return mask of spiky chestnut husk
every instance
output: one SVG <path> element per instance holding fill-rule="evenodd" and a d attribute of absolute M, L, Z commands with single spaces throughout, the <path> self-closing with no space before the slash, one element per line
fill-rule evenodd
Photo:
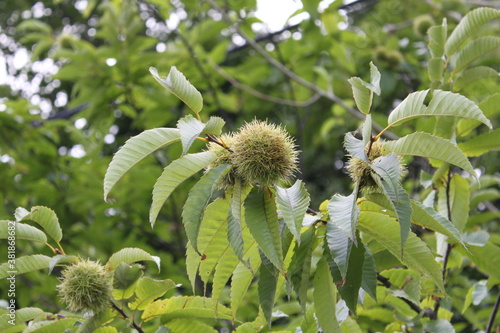
<path fill-rule="evenodd" d="M 297 170 L 298 151 L 293 140 L 289 135 L 282 127 L 262 121 L 255 120 L 247 123 L 235 134 L 233 139 L 231 160 L 235 170 L 235 175 L 241 179 L 246 183 L 251 185 L 258 184 L 265 186 L 273 185 L 282 182 L 288 182 L 293 175 Z"/>
<path fill-rule="evenodd" d="M 433 19 L 430 15 L 421 15 L 417 17 L 416 17 L 413 22 L 413 30 L 414 34 L 420 37 L 424 37 L 427 33 L 427 31 L 431 26 L 435 25 L 435 23 Z"/>
<path fill-rule="evenodd" d="M 366 193 L 371 192 L 380 192 L 379 187 L 373 179 L 370 174 L 372 170 L 368 163 L 360 159 L 352 156 L 348 162 L 347 168 L 349 175 L 354 182 L 358 183 L 361 189 Z M 383 155 L 383 140 L 378 140 L 373 143 L 368 154 L 369 144 L 365 149 L 365 151 L 368 155 L 368 159 L 372 162 L 379 157 Z M 407 173 L 407 169 L 401 162 L 400 156 L 399 158 L 400 160 L 400 181 L 405 177 Z"/>
<path fill-rule="evenodd" d="M 110 297 L 112 290 L 112 277 L 111 273 L 107 271 L 105 267 L 97 262 L 88 260 L 82 261 L 68 267 L 62 272 L 61 283 L 57 288 L 62 301 L 67 304 L 69 309 L 74 312 L 79 311 L 98 313 L 102 311 L 109 303 Z"/>
<path fill-rule="evenodd" d="M 216 154 L 217 158 L 211 163 L 207 166 L 206 171 L 217 167 L 224 164 L 228 164 L 232 165 L 231 156 L 231 152 L 230 147 L 233 146 L 234 139 L 233 138 L 233 134 L 224 134 L 220 136 L 219 141 L 228 147 L 226 148 L 214 142 L 209 142 L 207 146 L 207 150 Z M 225 190 L 232 188 L 235 182 L 235 172 L 233 168 L 232 170 L 223 177 L 218 185 L 219 189 Z"/>
<path fill-rule="evenodd" d="M 375 51 L 375 62 L 385 68 L 398 68 L 404 61 L 403 55 L 399 51 L 395 50 L 390 50 L 384 47 L 378 47 Z"/>

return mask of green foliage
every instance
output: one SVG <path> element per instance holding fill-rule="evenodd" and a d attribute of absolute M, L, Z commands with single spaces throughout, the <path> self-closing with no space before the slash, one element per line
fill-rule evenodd
<path fill-rule="evenodd" d="M 67 92 L 71 108 L 85 105 L 74 120 L 40 117 L 38 108 L 19 95 L 0 101 L 0 182 L 6 183 L 0 194 L 5 203 L 0 213 L 0 238 L 17 252 L 0 265 L 0 276 L 7 287 L 13 275 L 20 275 L 33 286 L 34 297 L 18 287 L 16 322 L 10 323 L 11 309 L 0 307 L 0 329 L 10 331 L 67 332 L 215 332 L 224 329 L 240 332 L 401 332 L 492 331 L 499 322 L 493 306 L 500 282 L 498 212 L 496 208 L 500 195 L 497 173 L 498 127 L 498 10 L 487 8 L 472 9 L 450 1 L 401 4 L 394 0 L 379 2 L 358 12 L 346 4 L 347 22 L 335 2 L 320 10 L 318 1 L 303 3 L 310 19 L 263 38 L 258 35 L 254 1 L 227 2 L 222 8 L 217 0 L 202 3 L 147 1 L 137 4 L 131 1 L 89 2 L 86 9 L 68 16 L 69 23 L 54 22 L 47 14 L 17 23 L 16 15 L 1 21 L 2 31 L 18 31 L 25 34 L 17 46 L 30 48 L 33 59 L 57 61 L 60 90 L 46 84 L 40 94 L 57 103 L 56 92 Z M 229 45 L 228 37 L 246 40 L 243 46 Z M 70 269 L 93 264 L 72 277 Z M 175 16 L 181 18 L 174 30 L 167 26 Z M 70 311 L 57 299 L 57 288 Z M 86 283 L 97 276 L 106 283 Z M 343 148 L 350 156 L 345 169 Z M 88 32 L 72 32 L 68 24 Z M 15 207 L 37 204 L 29 210 Z M 67 2 L 46 5 L 66 7 Z M 103 180 L 104 202 L 99 194 Z M 185 116 L 185 106 L 195 113 Z M 42 294 L 46 303 L 36 304 Z M 46 312 L 32 305 L 49 307 Z M 182 101 L 165 94 L 165 89 Z"/>

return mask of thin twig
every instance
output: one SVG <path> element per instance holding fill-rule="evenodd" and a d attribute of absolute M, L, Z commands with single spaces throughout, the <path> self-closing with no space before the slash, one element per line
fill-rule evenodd
<path fill-rule="evenodd" d="M 423 311 L 423 316 L 433 318 L 431 317 L 435 316 L 434 312 L 431 310 L 425 310 L 425 311 L 418 305 L 407 299 L 403 297 L 397 297 L 400 299 L 410 306 L 410 308 L 419 314 Z M 389 279 L 377 273 L 377 280 L 381 282 L 387 289 L 389 289 L 393 286 Z"/>
<path fill-rule="evenodd" d="M 275 59 L 256 42 L 252 39 L 237 25 L 233 23 L 231 19 L 223 9 L 213 0 L 206 0 L 211 6 L 221 14 L 223 18 L 230 26 L 234 27 L 235 31 L 251 46 L 268 62 L 287 76 L 305 87 L 326 98 L 338 104 L 350 113 L 355 117 L 361 120 L 365 120 L 365 115 L 358 110 L 347 105 L 342 99 L 331 92 L 326 91 L 322 89 L 315 84 L 304 79 Z M 395 134 L 386 131 L 385 134 L 389 139 L 395 139 L 399 138 Z M 372 123 L 373 128 L 380 132 L 383 128 L 379 125 L 375 123 Z"/>
<path fill-rule="evenodd" d="M 486 330 L 486 333 L 490 333 L 490 332 L 493 327 L 495 318 L 500 306 L 500 293 L 499 293 L 496 300 L 495 304 L 490 317 L 488 323 Z"/>
<path fill-rule="evenodd" d="M 447 182 L 446 187 L 446 196 L 447 216 L 449 221 L 452 221 L 451 211 L 450 194 L 451 172 L 452 171 L 448 170 Z M 442 274 L 443 282 L 443 284 L 446 276 L 448 260 L 451 253 L 452 248 L 451 244 L 447 243 L 446 247 L 446 251 L 443 260 Z M 431 319 L 437 319 L 437 315 L 441 304 L 441 298 L 437 298 L 436 303 L 434 309 L 435 317 Z"/>
<path fill-rule="evenodd" d="M 112 301 L 110 301 L 111 304 L 114 309 L 122 315 L 125 319 L 129 319 L 130 317 L 119 307 Z M 145 333 L 143 329 L 132 319 L 132 327 L 136 329 L 139 333 Z"/>
<path fill-rule="evenodd" d="M 321 96 L 320 94 L 316 94 L 309 99 L 305 101 L 297 101 L 279 98 L 267 95 L 260 92 L 247 85 L 243 84 L 237 80 L 228 73 L 223 69 L 214 63 L 211 63 L 212 67 L 222 76 L 233 85 L 238 88 L 258 98 L 271 102 L 286 105 L 297 107 L 305 107 L 310 105 L 317 101 Z"/>

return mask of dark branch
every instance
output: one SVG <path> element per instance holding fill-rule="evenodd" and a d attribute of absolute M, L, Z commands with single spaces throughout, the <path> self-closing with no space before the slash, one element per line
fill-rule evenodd
<path fill-rule="evenodd" d="M 418 305 L 407 299 L 402 297 L 397 297 L 400 299 L 410 306 L 410 308 L 419 314 L 423 312 L 423 316 L 426 317 L 433 318 L 436 316 L 434 311 L 433 311 L 429 309 L 424 310 Z M 389 289 L 393 286 L 389 279 L 377 273 L 377 280 L 382 283 L 382 285 Z"/>
<path fill-rule="evenodd" d="M 494 322 L 495 318 L 500 306 L 500 292 L 499 292 L 491 315 L 489 319 L 488 324 L 486 329 L 486 333 L 490 333 L 490 332 L 493 327 Z"/>
<path fill-rule="evenodd" d="M 110 301 L 111 304 L 114 309 L 122 315 L 125 319 L 129 319 L 129 316 L 119 307 L 112 301 Z M 132 327 L 136 329 L 139 333 L 145 333 L 143 329 L 132 319 Z"/>

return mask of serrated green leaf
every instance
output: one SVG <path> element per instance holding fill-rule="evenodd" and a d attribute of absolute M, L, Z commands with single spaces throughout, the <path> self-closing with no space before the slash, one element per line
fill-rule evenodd
<path fill-rule="evenodd" d="M 191 284 L 193 294 L 195 294 L 196 281 L 197 271 L 198 273 L 199 262 L 200 258 L 198 253 L 194 250 L 189 241 L 188 241 L 186 245 L 186 272 L 188 276 L 188 278 Z"/>
<path fill-rule="evenodd" d="M 51 258 L 46 255 L 36 255 L 26 256 L 7 261 L 7 262 L 0 265 L 0 279 L 5 279 L 5 278 L 38 270 L 48 268 L 49 264 Z"/>
<path fill-rule="evenodd" d="M 317 319 L 324 333 L 341 333 L 342 331 L 339 326 L 336 316 L 337 290 L 331 276 L 327 261 L 323 258 L 318 263 L 313 282 L 313 290 L 314 306 Z"/>
<path fill-rule="evenodd" d="M 225 123 L 223 119 L 219 117 L 210 117 L 209 121 L 205 124 L 191 115 L 187 115 L 179 120 L 177 124 L 179 131 L 183 148 L 183 155 L 187 153 L 192 144 L 198 136 L 205 134 L 219 135 Z"/>
<path fill-rule="evenodd" d="M 377 300 L 376 293 L 376 289 L 378 281 L 377 280 L 377 272 L 373 255 L 370 251 L 368 247 L 365 247 L 364 259 L 362 271 L 362 282 L 361 286 L 365 292 L 366 292 L 375 300 Z"/>
<path fill-rule="evenodd" d="M 479 107 L 484 113 L 486 117 L 490 118 L 499 113 L 500 109 L 498 106 L 500 103 L 500 93 L 496 93 L 488 97 L 479 103 Z M 460 119 L 457 125 L 457 136 L 464 136 L 470 133 L 472 130 L 481 125 L 479 121 L 471 119 Z"/>
<path fill-rule="evenodd" d="M 7 239 L 10 237 L 15 237 L 15 239 L 22 239 L 45 243 L 47 242 L 47 238 L 44 232 L 34 227 L 27 224 L 11 221 L 2 220 L 0 223 L 0 239 Z"/>
<path fill-rule="evenodd" d="M 21 221 L 32 221 L 36 223 L 42 227 L 47 235 L 53 239 L 58 244 L 62 238 L 62 230 L 59 223 L 57 216 L 54 211 L 47 207 L 39 206 L 33 206 L 29 214 L 23 217 Z"/>
<path fill-rule="evenodd" d="M 288 270 L 289 280 L 298 297 L 303 313 L 306 311 L 307 296 L 307 292 L 309 289 L 309 281 L 311 266 L 313 246 L 315 231 L 313 227 L 311 227 L 301 234 L 302 240 L 300 246 L 295 247 Z"/>
<path fill-rule="evenodd" d="M 121 262 L 114 272 L 113 277 L 113 288 L 112 295 L 114 299 L 118 300 L 122 300 L 130 298 L 134 293 L 137 283 L 143 275 L 143 271 L 139 265 L 129 265 Z"/>
<path fill-rule="evenodd" d="M 202 255 L 201 257 L 197 256 L 200 275 L 202 280 L 206 285 L 213 269 L 228 246 L 227 233 L 228 217 L 230 201 L 229 198 L 225 198 L 219 197 L 207 207 L 201 225 L 198 237 L 198 249 Z"/>
<path fill-rule="evenodd" d="M 106 171 L 104 179 L 104 199 L 106 200 L 110 191 L 122 176 L 128 172 L 131 168 L 153 152 L 180 140 L 179 130 L 171 128 L 157 128 L 155 129 L 147 130 L 127 140 L 124 145 L 114 156 Z"/>
<path fill-rule="evenodd" d="M 75 323 L 79 320 L 76 318 L 62 318 L 64 319 L 53 320 L 47 321 L 47 324 L 42 326 L 39 328 L 32 330 L 30 330 L 30 332 L 35 333 L 47 333 L 62 332 L 66 332 L 66 330 L 71 328 L 75 326 Z"/>
<path fill-rule="evenodd" d="M 416 132 L 403 137 L 397 140 L 385 142 L 383 148 L 384 152 L 392 152 L 398 155 L 404 155 L 419 156 L 436 159 L 442 161 L 458 166 L 476 177 L 476 174 L 472 166 L 462 151 L 449 141 L 445 139 L 423 132 Z"/>
<path fill-rule="evenodd" d="M 151 66 L 149 70 L 157 82 L 161 84 L 165 88 L 181 100 L 197 114 L 200 112 L 203 106 L 203 100 L 202 96 L 199 91 L 195 88 L 175 66 L 172 66 L 168 75 L 164 80 L 158 74 L 157 69 Z"/>
<path fill-rule="evenodd" d="M 361 112 L 365 114 L 369 114 L 372 102 L 373 96 L 373 92 L 368 88 L 366 86 L 364 81 L 357 77 L 351 77 L 348 81 L 352 87 L 353 95 L 356 105 Z"/>
<path fill-rule="evenodd" d="M 398 194 L 398 190 L 400 174 L 400 164 L 397 155 L 391 153 L 387 155 L 379 157 L 372 162 L 371 167 L 375 172 L 382 180 L 390 190 L 391 193 Z M 400 200 L 397 196 L 394 200 Z"/>
<path fill-rule="evenodd" d="M 474 232 L 468 233 L 464 233 L 464 234 L 462 238 L 464 243 L 475 246 L 483 246 L 489 241 L 490 237 L 489 233 L 483 230 L 479 230 Z"/>
<path fill-rule="evenodd" d="M 483 246 L 468 246 L 467 250 L 462 247 L 457 247 L 456 250 L 473 261 L 478 270 L 497 279 L 500 279 L 500 247 L 491 243 L 491 240 Z"/>
<path fill-rule="evenodd" d="M 342 332 L 357 333 L 363 333 L 363 332 L 358 324 L 356 320 L 352 319 L 351 317 L 347 317 L 346 319 L 341 325 Z"/>
<path fill-rule="evenodd" d="M 380 85 L 381 75 L 378 69 L 373 63 L 374 62 L 370 62 L 370 85 L 368 86 L 367 87 L 380 97 L 381 90 L 380 89 Z"/>
<path fill-rule="evenodd" d="M 412 207 L 411 206 L 409 196 L 404 189 L 399 183 L 400 171 L 399 159 L 394 153 L 377 158 L 372 164 L 372 168 L 378 175 L 372 175 L 372 177 L 379 186 L 379 187 L 390 202 L 393 210 L 396 214 L 400 227 L 402 244 L 401 242 L 402 251 L 404 248 L 404 244 L 408 236 L 410 230 L 411 224 Z"/>
<path fill-rule="evenodd" d="M 52 257 L 49 263 L 49 273 L 50 275 L 52 271 L 55 266 L 61 263 L 76 263 L 80 260 L 77 256 L 73 255 L 57 255 L 53 257 Z"/>
<path fill-rule="evenodd" d="M 346 197 L 336 193 L 330 200 L 327 206 L 331 224 L 335 225 L 340 230 L 348 236 L 351 240 L 355 242 L 355 232 L 359 213 L 359 209 L 356 203 L 357 199 L 358 186 L 356 183 L 353 193 Z"/>
<path fill-rule="evenodd" d="M 444 69 L 444 60 L 441 58 L 433 58 L 428 61 L 427 68 L 429 78 L 431 82 L 436 81 L 441 81 L 443 77 Z"/>
<path fill-rule="evenodd" d="M 248 253 L 248 257 L 244 259 L 249 261 L 253 271 L 249 270 L 246 265 L 241 262 L 238 263 L 233 273 L 233 276 L 231 280 L 231 284 L 230 301 L 233 319 L 236 318 L 236 313 L 254 277 L 254 271 L 257 271 L 259 269 L 261 262 L 257 243 L 255 243 L 250 246 Z"/>
<path fill-rule="evenodd" d="M 477 30 L 483 25 L 487 22 L 497 17 L 500 17 L 500 11 L 492 8 L 482 7 L 484 8 L 478 8 L 471 11 L 461 20 L 457 26 L 453 31 L 447 40 L 445 46 L 445 52 L 448 57 L 455 53 L 462 44 L 464 42 Z"/>
<path fill-rule="evenodd" d="M 277 271 L 267 258 L 263 255 L 261 255 L 262 264 L 261 264 L 259 272 L 260 272 L 259 276 L 258 289 L 259 303 L 269 328 L 271 328 L 272 312 L 274 305 L 276 291 L 277 285 Z"/>
<path fill-rule="evenodd" d="M 369 161 L 365 151 L 365 145 L 363 141 L 356 138 L 354 136 L 351 132 L 347 132 L 345 136 L 344 142 L 344 146 L 348 153 L 353 157 L 359 158 L 360 159 L 368 163 L 369 163 Z"/>
<path fill-rule="evenodd" d="M 366 115 L 364 123 L 363 121 L 362 130 L 362 136 L 364 147 L 366 147 L 369 143 L 371 139 L 372 135 L 372 119 L 370 114 L 368 114 L 369 115 Z"/>
<path fill-rule="evenodd" d="M 211 215 L 207 212 L 206 218 L 203 221 L 202 229 L 200 231 L 200 245 L 203 245 L 202 257 L 200 258 L 199 274 L 206 287 L 206 286 L 213 271 L 219 261 L 225 252 L 229 250 L 230 246 L 227 238 L 228 226 L 229 202 L 228 198 L 221 201 L 220 210 Z M 210 228 L 209 232 L 204 232 L 208 224 Z M 201 235 L 209 235 L 209 237 L 203 236 Z"/>
<path fill-rule="evenodd" d="M 486 37 L 481 37 L 474 40 L 457 53 L 455 57 L 453 57 L 454 68 L 454 72 L 458 73 L 465 69 L 467 66 L 478 58 L 500 47 L 500 37 L 492 36 L 484 36 Z"/>
<path fill-rule="evenodd" d="M 176 284 L 172 280 L 168 279 L 164 280 L 155 280 L 148 277 L 142 277 L 138 282 L 136 287 L 135 292 L 137 298 L 133 303 L 129 303 L 129 307 L 134 310 L 144 310 L 147 306 L 149 304 L 155 300 L 155 299 L 160 297 L 170 290 L 176 288 Z"/>
<path fill-rule="evenodd" d="M 225 122 L 222 118 L 215 116 L 211 116 L 209 120 L 205 125 L 205 126 L 202 131 L 201 134 L 207 134 L 216 135 L 216 136 L 220 135 L 225 124 Z"/>
<path fill-rule="evenodd" d="M 218 302 L 221 296 L 222 292 L 230 278 L 238 263 L 243 261 L 243 257 L 241 261 L 236 256 L 233 251 L 227 250 L 221 257 L 216 266 L 214 270 L 214 274 L 212 286 L 212 292 L 211 296 L 215 302 Z M 243 256 L 246 255 L 243 252 Z M 219 303 L 215 303 L 216 306 Z"/>
<path fill-rule="evenodd" d="M 20 221 L 29 214 L 31 213 L 26 209 L 22 207 L 17 207 L 14 213 L 15 220 L 18 222 Z"/>
<path fill-rule="evenodd" d="M 99 328 L 103 325 L 109 322 L 116 317 L 117 313 L 116 311 L 110 308 L 106 308 L 106 309 L 98 313 L 84 321 L 84 322 L 80 328 L 77 332 L 80 333 L 93 333 Z"/>
<path fill-rule="evenodd" d="M 459 232 L 463 231 L 469 215 L 470 191 L 469 185 L 466 179 L 455 173 L 451 178 L 447 187 L 440 187 L 438 194 L 438 210 L 441 215 L 448 217 L 453 224 L 457 228 Z M 450 212 L 452 216 L 448 216 Z"/>
<path fill-rule="evenodd" d="M 375 212 L 361 211 L 358 227 L 362 232 L 374 238 L 381 245 L 408 267 L 415 270 L 432 279 L 438 288 L 444 292 L 444 286 L 442 277 L 441 268 L 435 260 L 433 255 L 425 243 L 413 233 L 411 231 L 405 245 L 403 256 L 401 258 L 401 239 L 399 225 L 395 219 L 382 213 Z"/>
<path fill-rule="evenodd" d="M 231 210 L 230 209 L 228 219 L 228 235 L 227 235 L 229 243 L 234 252 L 237 256 L 237 257 L 241 262 L 243 255 L 244 243 L 242 235 L 242 228 L 239 220 L 235 218 Z"/>
<path fill-rule="evenodd" d="M 21 325 L 27 322 L 44 313 L 45 312 L 41 309 L 33 307 L 28 307 L 20 309 L 15 311 L 15 325 Z M 5 313 L 0 316 L 0 330 L 6 330 L 14 325 L 8 322 L 12 320 L 9 313 Z"/>
<path fill-rule="evenodd" d="M 365 259 L 365 247 L 359 238 L 356 246 L 351 246 L 348 259 L 347 271 L 345 277 L 341 275 L 340 267 L 332 260 L 331 256 L 327 255 L 329 267 L 335 283 L 337 284 L 339 293 L 349 309 L 353 314 L 357 315 L 357 306 L 359 295 L 359 290 L 362 285 L 364 261 Z"/>
<path fill-rule="evenodd" d="M 167 326 L 169 330 L 168 332 L 183 333 L 217 333 L 218 331 L 203 322 L 190 319 L 175 319 L 168 322 Z"/>
<path fill-rule="evenodd" d="M 384 270 L 381 274 L 385 277 L 389 279 L 392 285 L 392 289 L 386 291 L 396 297 L 405 298 L 411 301 L 416 304 L 420 303 L 421 288 L 420 277 L 420 273 L 414 270 L 404 269 L 399 268 L 397 269 Z"/>
<path fill-rule="evenodd" d="M 140 261 L 151 261 L 155 262 L 159 271 L 160 267 L 160 257 L 150 255 L 149 253 L 139 248 L 124 248 L 114 253 L 109 259 L 106 265 L 112 270 L 116 269 L 121 263 L 125 263 L 129 264 L 134 263 Z"/>
<path fill-rule="evenodd" d="M 23 19 L 17 26 L 16 28 L 20 31 L 26 32 L 27 31 L 33 31 L 42 32 L 48 35 L 52 33 L 52 27 L 48 24 L 39 20 L 35 19 Z"/>
<path fill-rule="evenodd" d="M 231 310 L 219 303 L 217 314 L 214 310 L 213 301 L 211 298 L 195 296 L 177 296 L 152 302 L 147 305 L 141 317 L 144 321 L 148 321 L 156 317 L 161 316 L 162 325 L 172 320 L 182 318 L 208 318 L 213 319 L 217 318 L 222 319 L 231 319 Z"/>
<path fill-rule="evenodd" d="M 255 327 L 260 325 L 257 325 L 253 322 L 250 323 L 245 323 L 237 327 L 237 329 L 233 332 L 238 333 L 256 333 L 258 332 L 258 328 Z"/>
<path fill-rule="evenodd" d="M 181 142 L 183 147 L 182 155 L 186 154 L 192 144 L 195 140 L 200 134 L 205 126 L 205 124 L 190 114 L 182 118 L 177 122 L 177 128 L 179 129 L 179 133 L 181 138 Z"/>
<path fill-rule="evenodd" d="M 412 216 L 413 223 L 440 233 L 458 242 L 462 242 L 462 238 L 460 233 L 458 229 L 447 219 L 437 212 L 431 207 L 427 207 L 421 203 L 412 200 L 411 202 L 413 211 Z"/>
<path fill-rule="evenodd" d="M 156 182 L 153 189 L 153 201 L 150 210 L 150 222 L 153 227 L 161 208 L 170 195 L 178 185 L 204 168 L 216 159 L 216 154 L 212 152 L 206 151 L 198 153 L 186 155 L 174 161 L 166 167 L 164 169 L 161 175 Z"/>
<path fill-rule="evenodd" d="M 489 201 L 493 203 L 494 202 L 498 199 L 500 199 L 500 192 L 496 189 L 491 188 L 489 189 L 485 189 L 474 192 L 471 197 L 470 204 L 470 208 L 471 210 L 477 208 L 477 207 L 480 203 Z"/>
<path fill-rule="evenodd" d="M 465 298 L 463 307 L 461 312 L 462 314 L 468 309 L 471 304 L 473 304 L 476 306 L 480 304 L 488 294 L 487 280 L 481 280 L 473 285 L 469 290 Z"/>
<path fill-rule="evenodd" d="M 217 188 L 217 185 L 220 179 L 228 173 L 230 169 L 230 165 L 225 164 L 209 170 L 190 190 L 182 212 L 182 220 L 186 233 L 187 237 L 194 249 L 194 250 L 198 252 L 198 244 L 197 246 L 198 235 L 202 220 L 207 206 L 213 194 Z"/>
<path fill-rule="evenodd" d="M 346 279 L 348 269 L 350 253 L 352 248 L 353 243 L 347 235 L 338 228 L 335 224 L 329 222 L 327 223 L 326 238 L 326 243 L 330 251 L 333 260 L 337 266 L 339 270 L 342 280 Z"/>
<path fill-rule="evenodd" d="M 465 155 L 472 157 L 481 155 L 493 150 L 497 150 L 500 149 L 500 129 L 495 129 L 495 130 L 476 136 L 465 142 L 458 144 L 458 148 L 459 148 L 463 151 Z"/>
<path fill-rule="evenodd" d="M 456 332 L 453 326 L 448 320 L 442 319 L 435 319 L 437 320 L 432 320 L 424 324 L 424 328 L 425 332 L 434 333 L 454 333 Z"/>
<path fill-rule="evenodd" d="M 246 230 L 244 211 L 244 202 L 251 188 L 250 186 L 243 186 L 240 179 L 236 177 L 231 198 L 231 205 L 228 223 L 228 239 L 231 247 L 240 261 L 244 263 L 243 258 L 243 250 L 245 246 L 243 236 L 243 224 Z"/>
<path fill-rule="evenodd" d="M 301 180 L 297 180 L 291 188 L 283 188 L 277 185 L 275 187 L 277 196 L 276 201 L 278 208 L 282 215 L 285 223 L 292 234 L 300 244 L 300 231 L 302 226 L 302 222 L 310 202 L 310 198 L 304 184 Z"/>
<path fill-rule="evenodd" d="M 442 58 L 447 37 L 447 24 L 446 19 L 443 19 L 442 25 L 430 27 L 427 31 L 429 38 L 429 43 L 428 45 L 432 58 Z"/>
<path fill-rule="evenodd" d="M 463 74 L 454 82 L 453 87 L 455 91 L 459 91 L 464 88 L 468 86 L 474 82 L 482 80 L 485 80 L 489 78 L 498 78 L 499 74 L 496 70 L 490 67 L 484 66 L 476 66 L 478 67 L 471 68 L 463 72 Z"/>
<path fill-rule="evenodd" d="M 280 233 L 275 201 L 273 196 L 269 189 L 264 189 L 254 188 L 249 194 L 245 202 L 245 219 L 250 232 L 265 255 L 280 271 L 284 271 L 283 262 L 283 257 Z"/>
<path fill-rule="evenodd" d="M 484 115 L 480 108 L 473 102 L 462 95 L 446 91 L 438 90 L 434 90 L 432 99 L 427 107 L 424 102 L 430 90 L 425 90 L 412 93 L 391 112 L 388 119 L 389 126 L 396 126 L 416 117 L 427 116 L 448 116 L 473 119 L 480 121 L 492 129 L 492 124 Z"/>
<path fill-rule="evenodd" d="M 104 326 L 106 327 L 101 327 L 94 331 L 94 333 L 118 333 L 117 329 L 114 327 L 108 326 Z"/>

